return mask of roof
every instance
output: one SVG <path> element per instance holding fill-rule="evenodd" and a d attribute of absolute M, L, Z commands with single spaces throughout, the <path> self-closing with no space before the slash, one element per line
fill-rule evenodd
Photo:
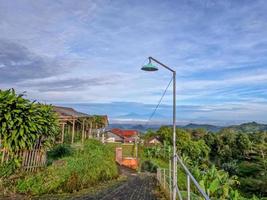
<path fill-rule="evenodd" d="M 153 140 L 155 140 L 159 142 L 159 143 L 163 143 L 162 142 L 158 136 L 153 136 L 149 137 L 146 141 L 146 143 L 149 143 Z"/>
<path fill-rule="evenodd" d="M 58 113 L 60 117 L 68 117 L 66 116 L 75 117 L 90 117 L 90 115 L 80 112 L 77 111 L 72 108 L 66 107 L 57 106 L 53 106 L 53 110 L 57 113 Z"/>
<path fill-rule="evenodd" d="M 157 136 L 152 136 L 148 138 L 148 140 L 147 138 L 145 142 L 146 146 L 159 145 L 163 144 L 162 143 L 159 137 Z M 156 142 L 157 143 L 151 143 L 154 139 Z"/>
<path fill-rule="evenodd" d="M 112 129 L 111 128 L 111 132 L 122 137 L 127 138 L 138 135 L 138 131 L 134 130 L 124 130 L 116 128 Z"/>

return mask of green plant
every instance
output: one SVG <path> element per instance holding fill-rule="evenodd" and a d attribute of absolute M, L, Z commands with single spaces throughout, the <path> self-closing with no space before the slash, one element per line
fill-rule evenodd
<path fill-rule="evenodd" d="M 98 183 L 104 181 L 112 179 L 118 176 L 118 171 L 117 166 L 115 162 L 114 156 L 114 152 L 110 148 L 95 140 L 89 140 L 84 143 L 83 149 L 79 149 L 74 152 L 69 156 L 61 158 L 62 162 L 63 161 L 61 165 L 52 165 L 46 168 L 45 170 L 33 175 L 29 175 L 23 178 L 19 179 L 16 186 L 17 190 L 21 193 L 29 193 L 34 195 L 38 195 L 48 193 L 56 193 L 61 191 L 66 192 L 72 192 L 86 187 L 93 186 Z"/>
<path fill-rule="evenodd" d="M 34 102 L 31 102 L 23 97 L 23 94 L 17 95 L 13 89 L 4 91 L 0 90 L 0 136 L 3 148 L 7 150 L 11 156 L 17 151 L 21 149 L 30 149 L 36 144 L 38 140 L 44 145 L 49 146 L 58 132 L 58 128 L 57 117 L 53 111 L 51 106 L 39 104 Z"/>
<path fill-rule="evenodd" d="M 156 165 L 152 162 L 148 160 L 147 160 L 143 162 L 141 166 L 141 171 L 145 171 L 143 172 L 147 171 L 152 173 L 156 173 L 158 166 Z"/>
<path fill-rule="evenodd" d="M 63 157 L 70 156 L 73 152 L 73 150 L 69 144 L 59 144 L 54 147 L 49 151 L 48 151 L 47 155 L 49 160 L 55 160 L 59 159 Z"/>
<path fill-rule="evenodd" d="M 11 175 L 12 173 L 13 175 L 13 173 L 19 165 L 18 161 L 16 159 L 12 159 L 7 162 L 2 163 L 0 166 L 0 178 L 5 178 Z"/>
<path fill-rule="evenodd" d="M 240 197 L 237 195 L 239 195 L 238 191 L 235 191 L 234 186 L 239 185 L 239 181 L 237 180 L 237 176 L 235 176 L 229 177 L 228 173 L 222 170 L 217 170 L 215 166 L 213 165 L 208 169 L 204 172 L 199 172 L 198 168 L 195 168 L 194 172 L 198 180 L 200 185 L 210 197 L 213 197 L 221 199 L 231 199 L 230 196 L 235 197 Z M 197 173 L 195 172 L 198 171 Z"/>

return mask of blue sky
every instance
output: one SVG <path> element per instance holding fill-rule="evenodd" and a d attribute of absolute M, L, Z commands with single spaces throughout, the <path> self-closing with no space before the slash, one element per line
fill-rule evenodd
<path fill-rule="evenodd" d="M 164 69 L 154 73 L 147 73 L 140 71 L 140 67 L 145 63 L 148 56 L 153 56 L 177 71 L 177 111 L 179 124 L 189 122 L 223 124 L 250 121 L 267 122 L 267 2 L 263 0 L 248 1 L 244 0 L 219 0 L 139 1 L 112 1 L 108 0 L 90 1 L 81 0 L 77 1 L 63 1 L 57 0 L 49 1 L 19 0 L 10 1 L 0 0 L 0 89 L 13 88 L 20 92 L 27 91 L 28 98 L 35 99 L 42 102 L 73 106 L 81 111 L 93 114 L 108 114 L 112 120 L 131 120 L 144 121 L 149 117 L 171 77 L 170 73 Z M 154 121 L 170 121 L 172 96 L 170 87 L 155 117 Z"/>

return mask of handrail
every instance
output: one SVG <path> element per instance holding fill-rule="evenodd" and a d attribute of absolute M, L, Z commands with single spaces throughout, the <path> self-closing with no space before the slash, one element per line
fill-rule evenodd
<path fill-rule="evenodd" d="M 169 169 L 162 168 L 158 168 L 157 173 L 157 178 L 159 182 L 163 187 L 166 191 L 167 188 L 166 185 L 166 181 L 169 187 L 170 200 L 171 198 L 172 200 L 172 195 L 170 195 L 174 192 L 178 194 L 178 198 L 181 200 L 182 200 L 182 196 L 178 186 L 178 181 L 176 182 L 176 186 L 174 189 L 174 191 L 172 191 L 172 186 L 171 182 L 173 181 L 173 177 L 171 177 L 171 172 L 173 171 L 171 168 L 171 161 L 170 159 L 169 168 Z M 186 166 L 181 159 L 176 153 L 177 163 L 181 165 L 183 170 L 185 171 L 187 178 L 187 186 L 186 184 L 187 192 L 187 200 L 190 200 L 191 198 L 191 193 L 190 182 L 192 181 L 193 183 L 196 187 L 198 191 L 202 196 L 205 200 L 210 200 L 210 198 L 209 197 L 201 187 L 198 182 L 194 177 Z M 169 176 L 168 173 L 165 172 L 169 171 Z M 162 176 L 163 174 L 163 178 Z"/>
<path fill-rule="evenodd" d="M 177 159 L 178 161 L 181 165 L 186 173 L 190 178 L 193 182 L 195 186 L 196 186 L 198 190 L 202 195 L 205 199 L 206 200 L 210 200 L 210 198 L 208 196 L 203 190 L 200 186 L 196 179 L 194 177 L 190 172 L 186 166 L 184 164 L 178 155 L 176 154 Z"/>

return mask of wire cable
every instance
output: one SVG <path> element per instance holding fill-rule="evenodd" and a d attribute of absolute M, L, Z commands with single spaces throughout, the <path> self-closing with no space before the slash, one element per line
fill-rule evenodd
<path fill-rule="evenodd" d="M 154 109 L 152 113 L 147 121 L 146 125 L 145 126 L 147 127 L 149 123 L 154 116 L 156 112 L 164 97 L 170 85 L 173 80 L 173 79 L 172 77 L 168 84 L 159 101 L 157 105 Z"/>

